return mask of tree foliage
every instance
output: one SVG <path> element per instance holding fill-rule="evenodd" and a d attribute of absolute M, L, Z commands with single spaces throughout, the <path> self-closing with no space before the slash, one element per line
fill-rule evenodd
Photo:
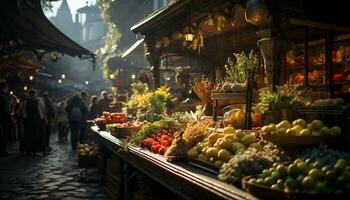
<path fill-rule="evenodd" d="M 118 30 L 116 24 L 112 22 L 110 14 L 110 9 L 111 3 L 115 0 L 97 0 L 97 2 L 96 3 L 100 10 L 105 23 L 106 24 L 108 28 L 108 32 L 105 37 L 105 45 L 98 54 L 101 58 L 102 62 L 103 73 L 105 78 L 108 79 L 110 74 L 112 70 L 111 67 L 116 67 L 114 66 L 109 66 L 108 63 L 109 58 L 110 60 L 110 55 L 116 51 L 117 44 L 121 38 L 121 34 Z"/>

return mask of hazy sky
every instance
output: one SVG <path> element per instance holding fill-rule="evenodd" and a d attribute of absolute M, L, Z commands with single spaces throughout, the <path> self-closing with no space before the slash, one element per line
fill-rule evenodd
<path fill-rule="evenodd" d="M 89 5 L 92 3 L 94 4 L 97 1 L 95 0 L 67 0 L 68 5 L 73 15 L 73 17 L 76 12 L 76 10 L 80 8 L 85 6 L 87 1 Z M 60 7 L 62 0 L 61 0 L 57 2 L 53 2 L 53 7 L 54 5 L 53 12 L 51 13 L 44 13 L 48 16 L 52 16 L 56 15 L 56 12 L 59 7 Z"/>

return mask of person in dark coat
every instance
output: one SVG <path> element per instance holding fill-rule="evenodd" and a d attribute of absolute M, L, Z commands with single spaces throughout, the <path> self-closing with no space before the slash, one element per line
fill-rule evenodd
<path fill-rule="evenodd" d="M 99 108 L 97 103 L 98 101 L 98 97 L 94 95 L 91 98 L 91 103 L 89 107 L 89 115 L 88 119 L 94 119 L 98 117 L 99 117 Z"/>
<path fill-rule="evenodd" d="M 46 133 L 46 147 L 49 152 L 51 150 L 50 143 L 50 138 L 52 126 L 53 119 L 55 118 L 56 112 L 53 104 L 49 96 L 48 92 L 45 92 L 43 95 L 43 97 L 45 105 L 45 109 L 46 113 L 47 121 L 45 129 Z"/>
<path fill-rule="evenodd" d="M 98 101 L 99 115 L 100 115 L 105 111 L 109 112 L 110 110 L 110 105 L 112 101 L 112 100 L 109 96 L 109 95 L 106 91 L 102 91 L 100 98 Z"/>
<path fill-rule="evenodd" d="M 21 114 L 23 118 L 24 124 L 24 136 L 25 150 L 28 154 L 32 154 L 34 155 L 38 152 L 42 152 L 44 157 L 46 154 L 46 139 L 45 134 L 46 114 L 44 100 L 38 97 L 36 91 L 32 89 L 28 92 L 28 97 L 23 103 L 21 108 Z"/>
<path fill-rule="evenodd" d="M 0 157 L 8 155 L 7 148 L 12 133 L 11 133 L 13 129 L 12 127 L 11 112 L 10 105 L 10 101 L 8 93 L 8 86 L 6 82 L 7 81 L 1 81 L 0 84 Z"/>
<path fill-rule="evenodd" d="M 71 145 L 73 150 L 76 150 L 77 148 L 79 135 L 84 131 L 84 124 L 86 120 L 88 114 L 88 110 L 82 101 L 79 93 L 76 93 L 69 101 L 66 108 L 66 111 L 68 115 L 69 125 L 70 123 L 71 137 Z"/>

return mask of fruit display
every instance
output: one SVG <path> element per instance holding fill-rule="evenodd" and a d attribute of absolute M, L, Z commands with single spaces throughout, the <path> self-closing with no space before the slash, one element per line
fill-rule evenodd
<path fill-rule="evenodd" d="M 325 165 L 334 165 L 338 159 L 345 159 L 349 164 L 350 162 L 350 154 L 348 153 L 335 150 L 328 147 L 327 145 L 322 144 L 317 147 L 312 148 L 304 150 L 301 154 L 301 157 L 305 159 L 310 158 L 308 159 L 317 160 L 322 164 Z"/>
<path fill-rule="evenodd" d="M 189 159 L 196 159 L 201 161 L 215 166 L 219 168 L 225 163 L 229 161 L 233 156 L 239 154 L 243 152 L 250 147 L 258 149 L 261 149 L 261 145 L 257 143 L 257 139 L 255 135 L 245 131 L 241 130 L 236 130 L 232 127 L 227 127 L 223 129 L 223 133 L 213 132 L 206 138 L 195 146 L 189 150 L 187 154 Z"/>
<path fill-rule="evenodd" d="M 95 145 L 85 144 L 80 144 L 79 147 L 79 155 L 82 156 L 94 156 L 98 154 L 98 150 L 96 146 Z"/>
<path fill-rule="evenodd" d="M 144 142 L 142 141 L 153 134 L 157 133 L 157 134 L 163 130 L 167 130 L 169 132 L 174 133 L 180 129 L 181 129 L 181 127 L 179 123 L 175 120 L 170 118 L 168 118 L 152 123 L 148 123 L 142 126 L 142 127 L 137 133 L 132 135 L 129 142 L 130 144 L 139 146 Z"/>
<path fill-rule="evenodd" d="M 317 160 L 307 159 L 296 159 L 293 163 L 286 165 L 275 163 L 270 169 L 265 169 L 258 175 L 254 178 L 249 179 L 248 184 L 255 184 L 270 188 L 273 190 L 279 190 L 288 193 L 308 193 L 312 194 L 325 193 L 346 193 L 350 192 L 350 165 L 345 159 L 338 159 L 334 165 L 325 165 Z"/>
<path fill-rule="evenodd" d="M 198 121 L 191 120 L 188 122 L 185 130 L 182 136 L 182 137 L 187 144 L 188 147 L 191 148 L 197 144 L 198 143 L 204 140 L 209 134 L 208 128 L 213 125 L 213 120 L 211 119 L 206 119 Z"/>
<path fill-rule="evenodd" d="M 148 149 L 154 153 L 158 153 L 159 154 L 164 155 L 167 149 L 171 144 L 174 136 L 173 133 L 172 133 L 165 129 L 163 129 L 163 130 L 157 133 L 156 132 L 151 134 L 143 140 L 142 145 L 144 147 Z"/>
<path fill-rule="evenodd" d="M 317 100 L 313 103 L 310 106 L 315 109 L 342 109 L 345 104 L 345 101 L 341 98 L 338 98 L 334 99 L 321 99 Z"/>
<path fill-rule="evenodd" d="M 276 146 L 271 143 L 266 143 L 260 151 L 255 148 L 250 148 L 245 151 L 241 154 L 235 156 L 230 159 L 228 163 L 226 163 L 221 167 L 219 177 L 218 175 L 219 180 L 232 184 L 239 184 L 242 178 L 249 175 L 253 176 L 258 174 L 264 169 L 271 167 L 275 162 L 284 162 L 290 160 L 290 159 L 283 151 L 279 150 Z"/>
<path fill-rule="evenodd" d="M 115 113 L 103 112 L 103 115 L 100 117 L 95 119 L 95 123 L 97 124 L 101 124 L 118 123 L 122 123 L 127 121 L 128 120 L 126 114 L 124 113 Z"/>
<path fill-rule="evenodd" d="M 130 122 L 119 123 L 115 124 L 115 127 L 118 128 L 139 128 L 143 126 L 146 122 L 144 120 L 143 122 L 139 121 L 128 121 Z"/>
<path fill-rule="evenodd" d="M 298 120 L 294 120 L 291 124 L 287 119 L 282 121 L 276 125 L 272 123 L 273 124 L 267 125 L 261 128 L 263 134 L 268 134 L 286 136 L 284 135 L 295 136 L 338 136 L 340 135 L 342 131 L 340 127 L 338 126 L 329 127 L 325 126 L 323 122 L 320 120 L 314 120 L 310 123 L 308 123 L 303 119 L 296 119 Z"/>

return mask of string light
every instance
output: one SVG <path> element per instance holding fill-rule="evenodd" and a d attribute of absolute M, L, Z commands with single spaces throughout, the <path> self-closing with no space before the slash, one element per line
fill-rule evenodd
<path fill-rule="evenodd" d="M 27 85 L 26 87 L 25 85 L 23 89 L 25 90 L 23 91 L 25 91 L 29 90 L 28 89 Z"/>
<path fill-rule="evenodd" d="M 136 75 L 134 74 L 132 74 L 131 77 L 133 80 L 136 79 Z"/>
<path fill-rule="evenodd" d="M 13 91 L 10 91 L 10 95 L 13 95 Z"/>
<path fill-rule="evenodd" d="M 85 81 L 85 85 L 88 85 L 89 83 L 89 81 Z"/>
<path fill-rule="evenodd" d="M 61 84 L 62 82 L 61 78 L 60 80 L 59 78 L 58 83 Z"/>
<path fill-rule="evenodd" d="M 31 75 L 29 77 L 30 82 L 31 81 L 35 78 Z"/>
<path fill-rule="evenodd" d="M 61 78 L 64 79 L 66 78 L 65 74 L 61 74 Z"/>

